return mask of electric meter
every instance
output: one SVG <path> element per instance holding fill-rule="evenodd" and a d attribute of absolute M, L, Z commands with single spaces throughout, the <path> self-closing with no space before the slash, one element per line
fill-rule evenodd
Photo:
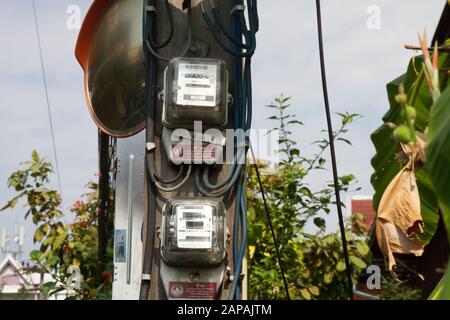
<path fill-rule="evenodd" d="M 202 125 L 209 128 L 214 127 L 221 128 L 227 124 L 228 106 L 228 74 L 224 60 L 211 59 L 189 58 L 177 58 L 170 61 L 165 71 L 164 103 L 162 119 L 165 126 L 171 128 L 185 128 L 190 129 L 194 127 L 194 121 L 202 121 Z"/>
<path fill-rule="evenodd" d="M 221 131 L 217 130 L 214 135 L 211 129 L 203 133 L 198 133 L 184 129 L 172 129 L 164 128 L 162 136 L 163 144 L 167 157 L 174 165 L 187 164 L 204 164 L 211 165 L 219 163 L 223 160 L 223 156 L 226 139 Z"/>
<path fill-rule="evenodd" d="M 161 236 L 161 254 L 164 261 L 170 265 L 193 266 L 207 266 L 220 264 L 226 258 L 225 245 L 225 221 L 226 209 L 221 201 L 213 199 L 200 198 L 198 199 L 183 199 L 169 200 L 163 208 L 163 214 Z"/>

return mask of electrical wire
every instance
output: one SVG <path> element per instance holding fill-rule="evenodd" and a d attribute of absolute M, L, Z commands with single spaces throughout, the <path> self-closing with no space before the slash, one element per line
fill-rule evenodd
<path fill-rule="evenodd" d="M 241 242 L 239 247 L 237 244 L 237 236 L 234 240 L 234 246 L 238 248 L 239 253 L 237 256 L 237 261 L 234 261 L 235 265 L 233 279 L 229 292 L 229 301 L 235 298 L 236 293 L 237 289 L 239 291 L 238 287 L 242 266 L 243 261 L 247 247 L 248 236 L 247 231 L 247 211 L 245 199 L 244 200 L 245 195 L 242 184 L 238 185 L 237 194 L 238 200 L 236 209 L 237 217 L 235 214 L 235 221 L 241 219 Z M 235 234 L 237 231 L 235 229 Z"/>
<path fill-rule="evenodd" d="M 252 114 L 252 92 L 251 69 L 251 59 L 256 49 L 256 33 L 259 28 L 259 20 L 257 12 L 257 0 L 247 0 L 247 9 L 250 30 L 246 26 L 245 7 L 242 0 L 232 0 L 231 23 L 231 31 L 227 30 L 220 17 L 218 10 L 210 0 L 215 25 L 206 11 L 205 6 L 201 3 L 203 19 L 213 37 L 221 48 L 233 57 L 232 70 L 234 99 L 233 103 L 234 115 L 234 129 L 246 131 L 251 128 Z M 240 287 L 240 272 L 246 248 L 246 234 L 247 230 L 245 193 L 243 191 L 243 179 L 247 167 L 240 162 L 242 156 L 244 164 L 248 150 L 249 143 L 248 136 L 245 140 L 245 147 L 243 152 L 236 150 L 229 171 L 223 180 L 215 185 L 211 184 L 208 178 L 210 168 L 205 168 L 203 172 L 203 184 L 210 190 L 205 190 L 201 184 L 201 170 L 198 166 L 195 171 L 195 181 L 196 187 L 204 196 L 219 197 L 225 195 L 233 190 L 237 192 L 233 244 L 233 261 L 234 277 L 228 299 L 240 299 L 241 292 Z M 238 239 L 239 229 L 241 236 L 241 246 L 238 245 Z M 224 38 L 231 42 L 231 46 L 224 42 Z M 221 33 L 217 30 L 217 26 Z"/>
<path fill-rule="evenodd" d="M 233 7 L 237 10 L 233 10 L 233 15 L 235 12 L 239 12 L 239 20 L 244 30 L 243 34 L 247 41 L 249 41 L 249 44 L 245 44 L 241 42 L 241 39 L 238 39 L 232 36 L 231 33 L 226 30 L 223 23 L 220 18 L 216 8 L 214 6 L 210 0 L 212 8 L 212 12 L 216 22 L 222 32 L 233 44 L 239 48 L 231 48 L 222 41 L 218 33 L 214 24 L 205 9 L 202 2 L 201 5 L 202 9 L 202 13 L 204 20 L 210 31 L 212 35 L 221 48 L 226 52 L 231 55 L 237 57 L 250 57 L 254 54 L 256 47 L 256 39 L 254 36 L 256 32 L 252 32 L 255 30 L 248 30 L 246 26 L 244 12 L 244 7 L 241 3 L 236 3 Z M 243 52 L 242 49 L 246 49 L 246 52 Z M 248 3 L 251 1 L 247 1 Z"/>
<path fill-rule="evenodd" d="M 185 166 L 181 166 L 176 178 L 164 179 L 156 175 L 155 168 L 155 149 L 146 152 L 146 160 L 145 164 L 146 168 L 148 182 L 147 191 L 148 195 L 147 222 L 144 250 L 142 277 L 140 291 L 140 300 L 148 300 L 152 280 L 151 275 L 153 267 L 156 218 L 156 211 L 157 205 L 156 200 L 157 188 L 163 191 L 174 191 L 186 183 L 191 174 L 192 166 L 189 166 L 187 174 L 181 182 L 175 186 L 171 187 L 166 187 L 161 184 L 171 184 L 181 178 Z M 157 60 L 168 61 L 168 59 L 159 55 L 154 48 L 160 49 L 168 45 L 172 38 L 172 32 L 170 32 L 167 40 L 152 48 L 153 40 L 156 36 L 156 17 L 155 12 L 146 9 L 148 8 L 155 7 L 156 0 L 145 0 L 143 3 L 144 7 L 143 22 L 143 32 L 144 54 L 146 70 L 145 81 L 146 93 L 145 97 L 146 109 L 146 140 L 147 144 L 154 144 L 155 128 L 156 88 L 156 81 L 158 65 Z M 192 36 L 191 23 L 191 7 L 188 10 L 188 39 L 186 47 L 183 51 L 184 56 L 190 48 Z M 170 12 L 169 19 L 173 27 L 173 20 Z M 170 9 L 166 0 L 166 8 L 169 13 Z"/>
<path fill-rule="evenodd" d="M 189 51 L 192 43 L 192 11 L 191 7 L 188 8 L 187 21 L 187 35 L 188 37 L 184 47 L 181 52 L 177 57 L 182 57 L 186 55 Z M 154 57 L 162 61 L 167 62 L 173 59 L 175 57 L 165 57 L 161 55 L 157 52 L 155 47 L 152 46 L 152 37 L 150 34 L 149 39 L 145 39 L 145 46 Z M 155 15 L 155 13 L 151 11 L 150 15 Z M 167 46 L 170 41 L 168 41 L 166 45 Z M 172 19 L 172 23 L 173 25 L 173 21 Z"/>
<path fill-rule="evenodd" d="M 168 18 L 169 28 L 170 28 L 168 37 L 165 40 L 158 44 L 156 41 L 154 41 L 150 33 L 149 42 L 151 46 L 151 47 L 155 49 L 159 49 L 167 46 L 171 41 L 174 35 L 174 23 L 172 11 L 170 5 L 169 0 L 165 0 L 165 10 L 167 14 Z M 148 32 L 148 31 L 149 30 L 145 31 Z"/>
<path fill-rule="evenodd" d="M 163 186 L 160 182 L 157 181 L 151 169 L 149 170 L 149 174 L 151 179 L 153 183 L 160 191 L 165 192 L 173 192 L 181 188 L 189 180 L 192 170 L 192 165 L 188 165 L 188 170 L 183 180 L 174 186 L 170 187 Z"/>
<path fill-rule="evenodd" d="M 232 48 L 225 44 L 218 35 L 209 16 L 204 12 L 204 18 L 207 25 L 220 47 L 233 56 L 233 69 L 235 100 L 234 106 L 235 118 L 235 129 L 249 130 L 251 123 L 252 110 L 251 59 L 256 49 L 256 32 L 258 28 L 258 20 L 256 6 L 256 0 L 247 0 L 250 30 L 247 28 L 242 0 L 233 0 L 232 27 L 230 32 L 226 31 L 223 23 L 218 19 L 219 15 L 213 7 L 213 15 L 228 39 L 232 41 Z M 210 183 L 208 178 L 209 168 L 203 172 L 203 182 L 209 190 L 205 190 L 201 184 L 201 166 L 195 166 L 195 186 L 204 196 L 213 197 L 220 197 L 230 193 L 233 189 L 237 189 L 236 206 L 237 232 L 241 231 L 241 242 L 239 246 L 236 240 L 233 249 L 233 254 L 236 258 L 234 265 L 234 277 L 229 297 L 233 299 L 240 299 L 240 274 L 247 244 L 247 229 L 245 193 L 243 191 L 243 179 L 245 171 L 245 164 L 240 164 L 241 158 L 245 159 L 248 149 L 248 142 L 243 152 L 236 151 L 230 170 L 223 181 L 215 185 Z M 156 13 L 150 10 L 145 13 L 144 47 L 147 68 L 151 70 L 147 76 L 147 143 L 153 143 L 154 132 L 154 109 L 155 99 L 154 84 L 156 80 L 156 60 L 169 61 L 170 59 L 162 56 L 156 52 L 156 47 L 151 44 L 155 36 Z M 153 241 L 154 215 L 150 214 L 147 230 L 147 241 L 144 258 L 144 274 L 151 272 L 151 266 L 153 258 Z M 154 149 L 147 154 L 146 165 L 151 186 L 164 190 L 172 191 L 172 188 L 163 186 L 159 183 L 154 170 Z M 181 55 L 185 55 L 188 51 L 192 40 L 191 19 L 191 8 L 188 8 L 188 39 Z M 142 280 L 141 297 L 147 297 L 150 284 L 150 280 Z M 146 7 L 154 7 L 156 0 L 147 0 Z M 185 183 L 192 170 L 192 166 L 189 166 L 187 176 L 180 184 Z M 247 43 L 242 43 L 242 37 Z M 148 206 L 153 208 L 153 202 Z M 147 33 L 149 26 L 151 30 Z"/>
<path fill-rule="evenodd" d="M 147 197 L 148 201 L 147 208 L 146 231 L 144 239 L 144 246 L 142 278 L 141 282 L 139 300 L 148 300 L 151 284 L 151 277 L 153 266 L 153 260 L 155 236 L 156 214 L 156 189 L 155 184 L 151 183 L 149 175 L 146 175 L 147 180 Z M 156 65 L 155 58 L 146 51 L 144 46 L 144 55 L 146 70 L 145 76 L 146 92 L 145 98 L 146 106 L 146 142 L 153 142 L 154 138 L 154 112 L 155 94 L 154 89 L 148 85 L 156 80 Z M 155 29 L 152 24 L 152 16 L 145 10 L 147 5 L 155 5 L 155 0 L 144 0 L 143 28 L 144 41 L 148 38 L 150 32 L 155 33 Z M 145 168 L 146 172 L 150 172 L 154 155 L 147 153 L 146 155 Z M 150 25 L 152 28 L 148 29 Z"/>
<path fill-rule="evenodd" d="M 172 178 L 163 178 L 160 176 L 155 172 L 154 174 L 154 178 L 159 182 L 165 184 L 169 184 L 174 183 L 180 179 L 181 178 L 184 171 L 184 166 L 180 164 L 178 172 L 176 176 Z"/>
<path fill-rule="evenodd" d="M 325 65 L 324 50 L 322 28 L 322 24 L 320 0 L 316 0 L 317 18 L 319 48 L 321 71 L 323 92 L 325 108 L 326 113 L 331 155 L 335 193 L 337 210 L 338 214 L 341 237 L 343 247 L 343 251 L 346 269 L 349 299 L 354 300 L 351 268 L 347 246 L 347 242 L 345 232 L 345 228 L 342 210 L 342 206 L 340 196 L 340 189 L 337 168 L 336 154 L 335 150 L 333 129 L 332 125 L 328 94 L 326 72 Z"/>
<path fill-rule="evenodd" d="M 50 130 L 51 135 L 55 161 L 56 172 L 58 183 L 59 192 L 62 197 L 62 186 L 60 170 L 57 152 L 56 142 L 54 128 L 53 124 L 52 113 L 49 96 L 44 60 L 41 41 L 39 26 L 36 7 L 35 0 L 32 0 L 32 4 L 34 17 L 36 36 L 38 45 L 42 75 L 45 93 L 47 110 L 48 111 L 48 115 Z"/>
<path fill-rule="evenodd" d="M 290 300 L 290 296 L 288 287 L 288 283 L 285 274 L 284 264 L 283 264 L 279 247 L 276 237 L 268 205 L 264 188 L 262 182 L 258 166 L 254 152 L 252 147 L 250 144 L 251 153 L 258 182 L 261 194 L 263 200 L 264 206 L 272 237 L 273 242 L 275 247 L 277 258 L 283 281 L 284 286 L 287 300 Z"/>
<path fill-rule="evenodd" d="M 257 12 L 252 9 L 254 5 L 252 1 L 248 0 L 249 16 L 252 16 L 250 24 L 252 27 L 248 31 L 245 18 L 243 2 L 240 0 L 233 0 L 232 4 L 234 8 L 238 8 L 238 10 L 233 9 L 232 18 L 232 25 L 231 32 L 227 31 L 222 21 L 214 4 L 210 1 L 214 18 L 219 27 L 226 36 L 233 44 L 232 50 L 226 46 L 218 35 L 214 26 L 203 4 L 201 4 L 204 20 L 213 36 L 219 45 L 227 52 L 233 56 L 234 103 L 234 111 L 235 129 L 249 130 L 251 126 L 252 107 L 251 58 L 255 51 L 256 45 L 256 38 L 255 34 L 256 30 Z M 215 186 L 210 184 L 205 177 L 208 173 L 210 169 L 205 169 L 203 176 L 203 181 L 206 187 L 213 190 L 221 189 L 226 186 L 225 190 L 216 194 L 217 197 L 226 194 L 226 190 L 232 189 L 242 171 L 238 165 L 239 161 L 233 161 L 228 173 L 223 181 Z M 205 190 L 199 185 L 200 178 L 196 177 L 197 187 L 202 194 L 206 196 L 214 195 L 214 193 Z M 251 43 L 251 49 L 244 53 L 242 52 L 244 48 L 249 47 Z M 246 38 L 247 44 L 242 43 L 242 37 Z M 245 66 L 242 60 L 245 56 Z M 234 160 L 240 156 L 236 154 Z M 244 154 L 244 160 L 247 152 L 247 149 Z M 200 171 L 196 170 L 196 174 Z"/>

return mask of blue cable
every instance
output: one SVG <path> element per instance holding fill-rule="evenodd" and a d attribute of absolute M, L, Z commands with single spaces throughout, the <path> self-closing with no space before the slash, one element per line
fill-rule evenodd
<path fill-rule="evenodd" d="M 222 49 L 233 57 L 232 74 L 234 86 L 233 90 L 234 96 L 233 110 L 234 114 L 234 129 L 250 130 L 252 121 L 252 93 L 251 60 L 256 48 L 256 34 L 259 28 L 259 20 L 257 12 L 257 0 L 246 0 L 248 12 L 249 28 L 247 26 L 245 14 L 242 10 L 235 11 L 231 17 L 231 30 L 227 30 L 221 20 L 217 10 L 213 6 L 212 13 L 213 17 L 223 36 L 232 43 L 229 47 L 220 36 L 207 12 L 203 10 L 203 18 L 212 35 Z M 195 179 L 196 187 L 203 195 L 217 197 L 224 196 L 236 186 L 236 201 L 233 242 L 233 280 L 229 294 L 229 299 L 241 299 L 240 276 L 242 264 L 247 247 L 247 216 L 246 195 L 244 191 L 242 174 L 245 170 L 245 165 L 240 164 L 241 157 L 245 160 L 249 148 L 247 144 L 245 150 L 241 152 L 237 150 L 229 172 L 221 183 L 214 185 L 209 182 L 209 169 L 205 168 L 203 172 L 203 183 L 209 191 L 205 190 L 201 184 L 200 166 L 196 168 Z M 232 7 L 245 4 L 243 0 L 231 0 Z M 239 233 L 241 237 L 239 244 Z M 241 39 L 244 37 L 245 43 Z"/>
<path fill-rule="evenodd" d="M 242 185 L 239 185 L 237 193 L 240 200 L 240 213 L 239 217 L 242 219 L 241 230 L 241 243 L 238 256 L 237 263 L 237 267 L 234 271 L 234 275 L 232 285 L 231 285 L 228 298 L 231 300 L 235 298 L 236 290 L 238 286 L 240 275 L 241 270 L 243 261 L 246 251 L 248 237 L 247 232 L 247 210 L 244 197 L 243 189 Z"/>

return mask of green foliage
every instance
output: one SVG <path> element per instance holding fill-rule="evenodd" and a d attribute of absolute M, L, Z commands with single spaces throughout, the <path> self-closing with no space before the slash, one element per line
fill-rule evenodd
<path fill-rule="evenodd" d="M 396 281 L 391 278 L 387 278 L 383 277 L 382 280 L 382 290 L 379 295 L 380 300 L 420 300 L 422 295 L 420 290 L 411 287 L 404 281 Z"/>
<path fill-rule="evenodd" d="M 450 87 L 447 88 L 433 106 L 430 119 L 429 136 L 430 140 L 427 155 L 427 164 L 430 177 L 439 200 L 440 207 L 443 212 L 443 214 L 448 234 L 450 234 L 450 199 L 449 195 L 450 177 L 450 91 Z"/>
<path fill-rule="evenodd" d="M 450 234 L 450 199 L 448 195 L 448 187 L 450 183 L 450 97 L 449 78 L 450 56 L 445 52 L 438 53 L 436 46 L 432 60 L 428 52 L 426 40 L 420 38 L 423 56 L 413 58 L 406 74 L 388 85 L 388 92 L 391 108 L 383 119 L 386 125 L 378 129 L 372 136 L 372 140 L 377 150 L 377 154 L 372 161 L 375 172 L 371 179 L 376 192 L 374 199 L 376 208 L 379 203 L 380 199 L 387 186 L 401 167 L 401 162 L 394 156 L 399 148 L 395 141 L 391 137 L 391 128 L 398 126 L 394 132 L 394 138 L 398 141 L 405 140 L 409 143 L 414 143 L 415 134 L 420 131 L 428 141 L 426 151 L 425 166 L 416 172 L 418 186 L 420 195 L 422 216 L 425 224 L 425 235 L 420 238 L 426 244 L 430 241 L 435 232 L 439 218 L 438 210 L 441 210 L 448 233 Z M 430 297 L 430 299 L 450 299 L 450 267 Z M 398 134 L 399 127 L 408 125 L 413 136 L 409 139 L 408 134 L 404 129 L 404 134 Z M 404 87 L 399 84 L 404 83 Z M 446 44 L 450 43 L 448 39 Z M 395 94 L 400 91 L 399 95 Z"/>
<path fill-rule="evenodd" d="M 433 300 L 450 300 L 450 267 L 448 267 L 446 272 L 436 287 L 433 291 L 428 298 L 428 299 Z"/>
<path fill-rule="evenodd" d="M 30 254 L 30 258 L 34 261 L 45 271 L 51 274 L 55 281 L 43 284 L 42 293 L 47 297 L 66 289 L 72 290 L 74 299 L 107 299 L 111 297 L 112 267 L 112 240 L 108 247 L 108 256 L 110 261 L 105 270 L 98 261 L 98 229 L 97 225 L 98 205 L 98 185 L 91 181 L 87 186 L 90 192 L 82 196 L 81 200 L 77 200 L 70 209 L 75 216 L 75 221 L 67 225 L 60 221 L 63 214 L 60 208 L 61 204 L 61 198 L 58 192 L 47 188 L 49 176 L 53 171 L 51 163 L 41 158 L 36 151 L 32 152 L 32 160 L 22 163 L 26 167 L 13 173 L 8 180 L 8 186 L 20 193 L 6 204 L 1 210 L 15 207 L 22 198 L 26 200 L 26 206 L 28 210 L 25 217 L 31 216 L 36 228 L 33 239 L 35 243 L 40 245 L 39 250 L 33 250 Z M 80 289 L 72 286 L 73 268 L 79 268 L 82 276 Z"/>
<path fill-rule="evenodd" d="M 450 176 L 450 92 L 450 86 L 447 87 L 432 108 L 430 119 L 429 136 L 430 140 L 427 153 L 427 166 L 434 189 L 439 200 L 439 206 L 440 206 L 448 234 L 450 235 L 450 200 L 449 196 Z M 445 275 L 431 296 L 432 299 L 446 299 L 450 300 L 450 265 Z"/>
<path fill-rule="evenodd" d="M 414 57 L 410 62 L 407 73 L 387 84 L 387 89 L 390 106 L 389 110 L 383 118 L 384 124 L 373 133 L 371 138 L 376 150 L 376 154 L 372 160 L 372 165 L 375 171 L 371 178 L 371 182 L 375 190 L 374 201 L 374 207 L 376 211 L 381 198 L 389 183 L 402 168 L 402 162 L 398 160 L 397 156 L 400 150 L 398 142 L 393 138 L 392 126 L 408 126 L 413 131 L 425 133 L 430 121 L 430 111 L 434 103 L 426 79 L 422 57 Z M 416 170 L 416 175 L 421 203 L 421 212 L 424 223 L 424 234 L 420 238 L 424 244 L 428 244 L 436 230 L 439 219 L 439 208 L 427 168 L 423 167 Z M 440 83 L 446 83 L 448 76 L 446 71 L 450 64 L 448 53 L 439 55 Z M 412 124 L 405 116 L 406 112 L 405 105 L 414 109 L 414 121 Z M 402 87 L 407 99 L 399 99 Z"/>
<path fill-rule="evenodd" d="M 279 125 L 275 129 L 280 130 L 280 150 L 282 161 L 274 174 L 262 176 L 263 184 L 288 281 L 290 294 L 293 299 L 347 299 L 347 290 L 342 244 L 338 233 L 325 234 L 326 223 L 322 216 L 329 214 L 334 203 L 334 190 L 332 182 L 319 190 L 313 190 L 306 180 L 312 173 L 326 169 L 324 155 L 329 146 L 329 141 L 325 139 L 315 142 L 319 151 L 312 157 L 304 156 L 291 136 L 291 127 L 301 124 L 289 112 L 289 98 L 280 97 L 270 107 L 279 113 L 269 118 L 277 121 Z M 284 288 L 276 258 L 276 253 L 270 233 L 267 227 L 267 219 L 254 168 L 249 166 L 248 192 L 249 212 L 249 278 L 250 298 L 255 299 L 285 299 Z M 370 254 L 359 218 L 348 224 L 347 235 L 354 282 L 365 267 Z M 342 137 L 347 131 L 349 125 L 360 115 L 354 114 L 340 114 L 341 126 L 334 134 L 336 140 L 351 143 Z M 353 174 L 340 177 L 341 191 L 349 191 L 356 182 Z M 311 221 L 319 230 L 317 234 L 306 233 L 304 229 L 306 224 Z M 269 168 L 267 164 L 258 163 L 262 171 Z"/>

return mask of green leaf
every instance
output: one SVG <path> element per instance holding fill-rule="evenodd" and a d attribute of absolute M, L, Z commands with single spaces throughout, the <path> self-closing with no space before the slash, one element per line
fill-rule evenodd
<path fill-rule="evenodd" d="M 66 235 L 64 232 L 63 234 L 56 236 L 52 245 L 52 249 L 55 250 L 61 246 L 64 242 L 66 239 Z"/>
<path fill-rule="evenodd" d="M 350 255 L 349 260 L 350 258 L 351 263 L 355 266 L 360 269 L 365 269 L 367 266 L 365 262 L 360 258 L 356 256 Z"/>
<path fill-rule="evenodd" d="M 364 242 L 357 242 L 356 245 L 356 247 L 358 251 L 362 256 L 366 256 L 370 251 L 370 249 L 368 245 Z"/>
<path fill-rule="evenodd" d="M 33 150 L 32 155 L 32 157 L 33 161 L 38 162 L 40 161 L 40 159 L 39 155 L 37 151 Z"/>
<path fill-rule="evenodd" d="M 317 217 L 316 216 L 313 221 L 316 226 L 321 229 L 325 228 L 326 224 L 325 220 L 323 218 Z"/>
<path fill-rule="evenodd" d="M 50 291 L 55 289 L 57 284 L 56 282 L 46 282 L 48 283 L 44 283 L 41 287 L 42 292 L 43 290 L 44 295 L 49 296 L 49 293 Z"/>
<path fill-rule="evenodd" d="M 51 296 L 63 291 L 67 289 L 64 287 L 60 287 L 58 288 L 57 288 L 51 291 L 51 293 L 50 291 L 48 295 Z"/>
<path fill-rule="evenodd" d="M 311 300 L 312 297 L 311 294 L 308 289 L 301 289 L 300 292 L 302 296 L 305 300 Z"/>
<path fill-rule="evenodd" d="M 336 265 L 336 270 L 340 272 L 342 272 L 346 270 L 346 266 L 344 262 L 343 261 L 339 261 Z"/>
<path fill-rule="evenodd" d="M 314 296 L 319 296 L 320 294 L 320 289 L 316 286 L 310 286 L 312 287 L 308 287 L 309 292 Z"/>
<path fill-rule="evenodd" d="M 56 266 L 59 262 L 60 261 L 59 257 L 52 255 L 47 258 L 46 262 L 48 266 L 52 267 Z"/>
<path fill-rule="evenodd" d="M 329 284 L 333 281 L 334 275 L 333 273 L 329 272 L 330 273 L 325 273 L 324 276 L 324 280 L 325 284 Z M 345 264 L 344 267 L 345 269 Z"/>
<path fill-rule="evenodd" d="M 42 255 L 41 251 L 37 250 L 32 250 L 29 255 L 31 260 L 38 262 L 40 259 Z"/>
<path fill-rule="evenodd" d="M 352 144 L 350 140 L 343 138 L 339 138 L 335 140 L 340 141 L 341 141 L 351 146 Z"/>
<path fill-rule="evenodd" d="M 43 239 L 44 235 L 40 228 L 36 229 L 34 236 L 34 240 L 35 244 L 37 242 L 41 242 Z"/>
<path fill-rule="evenodd" d="M 450 234 L 450 198 L 449 194 L 450 182 L 450 86 L 442 94 L 433 107 L 431 113 L 429 131 L 429 142 L 427 156 L 427 166 L 432 184 L 437 195 L 447 229 L 448 234 Z"/>
<path fill-rule="evenodd" d="M 428 298 L 430 300 L 450 300 L 450 267 L 448 267 L 446 272 L 444 276 L 443 276 L 438 284 Z"/>
<path fill-rule="evenodd" d="M 290 154 L 292 157 L 297 156 L 301 155 L 300 154 L 300 150 L 296 149 L 292 149 L 291 151 L 290 149 Z"/>

